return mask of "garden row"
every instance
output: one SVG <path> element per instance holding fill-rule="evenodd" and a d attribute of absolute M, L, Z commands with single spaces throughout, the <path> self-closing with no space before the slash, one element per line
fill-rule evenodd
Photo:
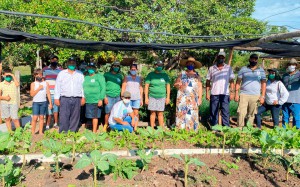
<path fill-rule="evenodd" d="M 26 163 L 25 155 L 34 152 L 42 152 L 47 157 L 53 156 L 54 168 L 54 178 L 60 178 L 62 165 L 59 163 L 61 155 L 67 155 L 71 160 L 71 164 L 78 168 L 83 168 L 91 165 L 94 169 L 94 185 L 96 186 L 98 174 L 107 175 L 113 172 L 113 178 L 117 179 L 118 177 L 131 179 L 138 173 L 137 171 L 143 172 L 148 166 L 153 156 L 153 151 L 158 148 L 162 150 L 162 157 L 165 157 L 164 150 L 169 147 L 176 148 L 181 146 L 186 147 L 222 147 L 223 155 L 225 147 L 245 148 L 260 147 L 262 152 L 260 155 L 264 167 L 266 167 L 271 160 L 280 160 L 286 170 L 286 181 L 289 173 L 295 173 L 294 166 L 300 164 L 300 155 L 292 156 L 284 154 L 284 149 L 299 149 L 300 145 L 300 140 L 299 131 L 294 128 L 278 128 L 261 130 L 248 125 L 241 130 L 237 128 L 229 128 L 218 125 L 214 127 L 214 132 L 201 129 L 197 132 L 174 129 L 170 131 L 159 127 L 155 130 L 149 127 L 145 129 L 140 128 L 137 133 L 121 132 L 112 131 L 108 133 L 103 133 L 95 134 L 88 130 L 81 132 L 71 132 L 64 134 L 60 134 L 56 131 L 46 131 L 43 141 L 33 142 L 30 129 L 30 125 L 26 125 L 24 129 L 20 128 L 13 132 L 0 132 L 0 154 L 5 155 L 24 155 L 20 158 L 15 156 L 10 159 L 6 156 L 2 156 L 0 167 L 0 175 L 2 179 L 3 186 L 14 185 L 22 180 L 22 171 Z M 110 153 L 102 153 L 106 150 L 115 150 L 117 149 L 135 149 L 138 156 L 138 160 L 119 158 L 115 155 Z M 172 155 L 184 163 L 185 182 L 187 183 L 188 165 L 193 164 L 200 166 L 205 164 L 199 160 L 188 156 Z M 235 164 L 223 162 L 229 168 L 234 168 Z M 18 167 L 14 167 L 14 163 L 19 162 L 21 158 L 22 166 Z M 282 149 L 281 154 L 274 152 L 276 148 Z M 76 155 L 80 153 L 81 157 L 76 163 Z M 151 149 L 150 154 L 145 151 L 146 148 Z"/>

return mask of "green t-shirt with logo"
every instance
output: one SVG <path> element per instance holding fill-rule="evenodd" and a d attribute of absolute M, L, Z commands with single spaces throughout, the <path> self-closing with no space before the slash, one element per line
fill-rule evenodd
<path fill-rule="evenodd" d="M 120 96 L 122 81 L 123 81 L 123 77 L 120 73 L 114 74 L 110 72 L 106 72 L 104 75 L 106 83 L 106 95 L 110 97 L 115 97 Z"/>
<path fill-rule="evenodd" d="M 166 98 L 166 85 L 169 84 L 170 84 L 169 76 L 164 72 L 159 73 L 151 72 L 147 75 L 147 76 L 144 83 L 149 84 L 149 96 L 155 98 Z"/>
<path fill-rule="evenodd" d="M 106 87 L 105 82 L 104 76 L 100 74 L 96 74 L 93 76 L 85 76 L 83 84 L 83 88 L 84 94 L 86 101 L 86 103 L 93 104 L 98 103 L 99 100 L 103 100 L 105 96 Z"/>

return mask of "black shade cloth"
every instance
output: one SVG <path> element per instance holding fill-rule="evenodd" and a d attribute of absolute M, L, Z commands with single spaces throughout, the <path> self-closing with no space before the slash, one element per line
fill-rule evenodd
<path fill-rule="evenodd" d="M 243 45 L 258 39 L 248 39 L 227 41 L 217 42 L 199 43 L 181 44 L 166 44 L 148 43 L 150 44 L 142 43 L 137 43 L 115 42 L 111 42 L 80 40 L 70 39 L 53 37 L 34 34 L 27 33 L 13 30 L 5 29 L 1 28 L 0 31 L 0 41 L 5 42 L 15 42 L 19 41 L 23 42 L 39 44 L 43 44 L 55 47 L 69 48 L 87 51 L 135 51 L 158 50 L 167 50 L 190 49 L 194 49 L 209 48 L 213 49 L 226 48 Z"/>

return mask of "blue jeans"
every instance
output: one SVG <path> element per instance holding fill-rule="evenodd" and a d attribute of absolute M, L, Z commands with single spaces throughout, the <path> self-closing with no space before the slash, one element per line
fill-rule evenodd
<path fill-rule="evenodd" d="M 116 103 L 121 100 L 119 96 L 115 97 L 111 97 L 107 96 L 108 102 L 107 106 L 106 104 L 105 107 L 105 112 L 106 114 L 110 114 L 111 111 L 115 103 Z"/>
<path fill-rule="evenodd" d="M 279 124 L 279 112 L 280 114 L 281 105 L 272 105 L 264 104 L 266 105 L 259 106 L 258 109 L 257 114 L 255 114 L 256 124 L 258 128 L 261 128 L 261 123 L 262 119 L 261 118 L 261 114 L 265 112 L 266 111 L 271 110 L 272 117 L 274 125 L 274 126 L 278 126 Z"/>
<path fill-rule="evenodd" d="M 293 125 L 296 126 L 297 129 L 300 129 L 300 104 L 294 103 L 284 103 L 282 107 L 283 118 L 282 123 L 282 124 L 284 128 L 286 123 L 287 124 L 289 123 L 290 113 L 292 113 L 293 117 Z"/>
<path fill-rule="evenodd" d="M 222 124 L 222 125 L 227 126 L 229 126 L 230 114 L 229 106 L 230 100 L 229 95 L 211 95 L 210 98 L 210 116 L 211 124 L 214 125 L 218 124 L 218 119 L 219 109 L 221 110 Z"/>
<path fill-rule="evenodd" d="M 118 124 L 118 123 L 113 125 L 109 125 L 109 127 L 113 130 L 123 131 L 127 129 L 130 133 L 131 132 L 133 131 L 133 127 L 131 125 L 132 120 L 130 116 L 127 116 L 122 120 L 128 122 L 129 124 L 130 125 L 126 125 Z"/>
<path fill-rule="evenodd" d="M 47 103 L 48 105 L 47 101 L 43 101 L 45 102 L 33 102 L 32 107 L 32 111 L 34 116 L 45 115 L 46 115 L 46 112 L 48 107 Z"/>

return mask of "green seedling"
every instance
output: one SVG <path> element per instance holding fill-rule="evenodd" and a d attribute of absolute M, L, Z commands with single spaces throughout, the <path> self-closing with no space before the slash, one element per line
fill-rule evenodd
<path fill-rule="evenodd" d="M 279 127 L 275 127 L 275 129 L 274 129 L 276 133 L 277 134 L 279 139 L 278 143 L 280 144 L 281 148 L 281 156 L 285 155 L 284 154 L 284 148 L 285 148 L 293 142 L 294 138 L 297 134 L 298 133 L 291 130 Z"/>
<path fill-rule="evenodd" d="M 187 187 L 188 185 L 188 177 L 189 165 L 194 164 L 196 164 L 194 165 L 201 167 L 206 165 L 198 159 L 197 158 L 193 158 L 189 157 L 186 155 L 183 157 L 181 157 L 181 156 L 177 154 L 173 154 L 172 157 L 179 159 L 182 163 L 183 161 L 184 167 L 184 183 L 185 185 L 183 186 Z"/>
<path fill-rule="evenodd" d="M 110 165 L 112 167 L 113 179 L 116 180 L 117 180 L 118 177 L 121 177 L 123 179 L 132 179 L 137 173 L 138 167 L 136 166 L 136 162 L 135 162 L 131 160 L 123 159 L 119 159 L 114 162 L 111 162 Z"/>
<path fill-rule="evenodd" d="M 162 157 L 165 158 L 165 140 L 170 137 L 171 137 L 171 133 L 165 129 L 159 126 L 158 128 L 157 126 L 157 130 L 159 134 L 158 138 L 161 142 L 162 146 L 161 145 L 162 153 Z"/>
<path fill-rule="evenodd" d="M 238 133 L 239 130 L 236 128 L 232 128 L 225 126 L 220 125 L 216 125 L 211 128 L 216 131 L 220 131 L 220 135 L 221 134 L 223 138 L 222 149 L 222 154 L 224 157 L 224 153 L 226 142 L 228 141 L 226 141 L 227 139 L 226 138 L 228 137 L 229 133 L 236 133 L 234 134 Z M 231 141 L 230 139 L 229 141 Z"/>
<path fill-rule="evenodd" d="M 94 168 L 94 180 L 93 178 L 94 183 L 94 187 L 98 186 L 97 185 L 97 174 L 99 171 L 104 174 L 108 174 L 109 173 L 109 169 L 110 163 L 112 163 L 116 161 L 117 157 L 116 155 L 108 153 L 107 154 L 103 154 L 98 150 L 93 150 L 89 155 L 87 154 L 83 154 L 82 158 L 76 163 L 75 168 L 81 169 L 86 167 L 92 164 Z"/>
<path fill-rule="evenodd" d="M 107 133 L 101 133 L 97 134 L 92 132 L 93 131 L 87 130 L 86 130 L 84 134 L 84 135 L 87 139 L 89 141 L 93 144 L 94 150 L 111 149 L 114 147 L 114 143 L 112 141 L 108 141 L 105 139 L 109 136 L 108 135 Z"/>
<path fill-rule="evenodd" d="M 79 132 L 73 132 L 69 131 L 66 135 L 66 138 L 71 141 L 72 147 L 72 155 L 71 164 L 73 164 L 75 160 L 76 154 L 76 152 L 80 151 L 83 147 L 85 145 L 85 141 L 81 140 L 82 136 L 83 137 L 81 133 Z"/>
<path fill-rule="evenodd" d="M 44 148 L 45 151 L 43 153 L 46 157 L 50 157 L 50 156 L 54 155 L 55 169 L 54 167 L 55 173 L 55 178 L 60 178 L 61 176 L 61 169 L 59 166 L 59 159 L 60 155 L 64 154 L 68 154 L 70 152 L 71 148 L 72 147 L 68 145 L 64 145 L 60 142 L 56 140 L 51 139 L 47 139 L 42 141 Z"/>
<path fill-rule="evenodd" d="M 154 149 L 155 144 L 155 140 L 158 139 L 159 135 L 159 131 L 155 130 L 151 127 L 148 126 L 146 129 L 139 128 L 138 131 L 138 133 L 142 136 L 146 138 L 144 139 L 149 138 L 151 143 L 152 143 L 152 149 Z"/>
<path fill-rule="evenodd" d="M 154 156 L 153 153 L 154 152 L 150 152 L 148 155 L 145 150 L 139 150 L 138 149 L 137 154 L 140 158 L 141 159 L 137 160 L 137 164 L 139 167 L 140 169 L 141 167 L 141 174 L 145 169 L 147 170 L 149 165 L 151 161 L 153 156 Z"/>
<path fill-rule="evenodd" d="M 230 170 L 233 169 L 238 170 L 239 168 L 239 166 L 235 164 L 230 162 L 226 162 L 225 160 L 220 160 L 220 164 L 224 165 L 226 167 L 222 167 L 222 169 L 225 173 L 225 174 L 229 175 L 231 174 Z"/>
<path fill-rule="evenodd" d="M 18 184 L 20 181 L 21 173 L 21 169 L 18 167 L 14 167 L 13 163 L 12 159 L 11 161 L 8 157 L 6 157 L 2 160 L 0 160 L 0 175 L 2 182 L 2 187 L 10 186 L 14 186 Z"/>
<path fill-rule="evenodd" d="M 262 152 L 262 156 L 264 157 L 263 167 L 265 168 L 267 165 L 269 159 L 273 154 L 272 149 L 273 149 L 278 145 L 280 144 L 279 140 L 277 136 L 272 136 L 271 138 L 271 135 L 265 131 L 262 131 L 260 136 L 259 139 L 261 147 Z"/>
<path fill-rule="evenodd" d="M 286 181 L 290 180 L 289 179 L 289 173 L 294 174 L 295 174 L 295 169 L 294 171 L 293 166 L 299 166 L 300 164 L 300 154 L 298 154 L 294 156 L 290 156 L 276 155 L 276 156 L 281 162 L 285 168 L 286 170 Z"/>
<path fill-rule="evenodd" d="M 249 156 L 249 152 L 251 148 L 251 142 L 253 142 L 253 141 L 258 139 L 260 135 L 261 131 L 259 128 L 255 128 L 249 123 L 247 123 L 247 126 L 243 127 L 242 131 L 243 135 L 242 138 L 243 136 L 243 141 L 247 144 L 247 148 L 248 148 L 247 153 Z"/>

